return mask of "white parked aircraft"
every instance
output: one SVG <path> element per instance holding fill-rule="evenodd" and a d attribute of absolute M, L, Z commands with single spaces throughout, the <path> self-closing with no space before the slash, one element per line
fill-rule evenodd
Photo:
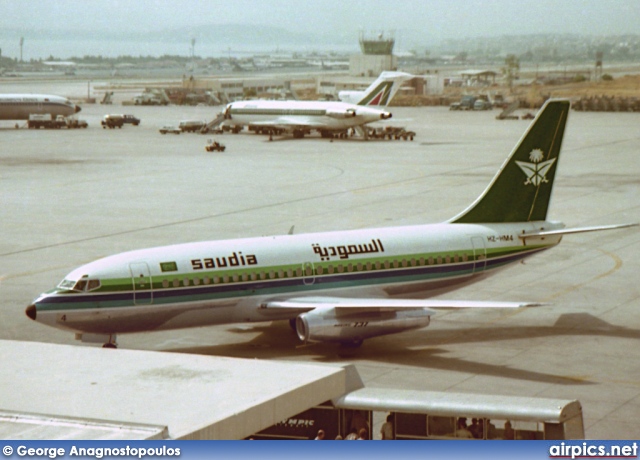
<path fill-rule="evenodd" d="M 547 221 L 547 212 L 570 104 L 563 99 L 547 102 L 483 194 L 462 213 L 446 223 L 189 243 L 127 252 L 100 259 L 73 270 L 56 288 L 39 296 L 26 310 L 27 317 L 44 324 L 73 332 L 84 341 L 105 343 L 104 347 L 116 347 L 116 334 L 185 328 L 228 323 L 289 320 L 302 341 L 336 342 L 357 346 L 365 339 L 427 326 L 437 308 L 505 307 L 510 308 L 535 305 L 531 303 L 459 301 L 397 298 L 393 293 L 410 291 L 441 293 L 482 279 L 499 269 L 554 247 L 565 234 L 627 227 L 635 224 L 566 229 L 562 222 Z"/>
<path fill-rule="evenodd" d="M 31 114 L 50 114 L 55 117 L 61 115 L 66 117 L 78 113 L 81 109 L 79 106 L 73 103 L 67 98 L 53 95 L 37 94 L 0 94 L 0 120 L 27 120 Z"/>
<path fill-rule="evenodd" d="M 342 133 L 352 127 L 364 136 L 365 132 L 361 127 L 365 124 L 390 118 L 392 114 L 384 109 L 396 93 L 404 81 L 414 77 L 410 74 L 399 72 L 383 72 L 377 80 L 365 91 L 360 93 L 356 103 L 324 101 L 283 101 L 261 100 L 239 101 L 228 104 L 224 111 L 225 125 L 234 128 L 249 126 L 257 130 L 271 133 L 288 132 L 292 133 L 294 138 L 301 138 L 313 131 L 317 131 L 324 137 L 333 137 L 334 133 Z"/>
<path fill-rule="evenodd" d="M 389 71 L 385 71 L 380 74 L 379 78 L 366 89 L 364 90 L 345 90 L 339 91 L 338 96 L 339 100 L 346 103 L 357 104 L 364 100 L 366 96 L 372 94 L 372 92 L 380 83 L 386 79 L 392 79 L 398 77 L 402 78 L 401 82 L 394 90 L 385 103 L 379 104 L 385 106 L 391 101 L 391 100 L 404 81 L 414 78 L 413 75 L 401 72 Z M 369 96 L 367 105 L 375 105 L 375 96 Z"/>

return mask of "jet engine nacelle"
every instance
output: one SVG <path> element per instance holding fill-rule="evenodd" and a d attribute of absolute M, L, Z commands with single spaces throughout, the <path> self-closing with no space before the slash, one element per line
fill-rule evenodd
<path fill-rule="evenodd" d="M 326 110 L 326 115 L 333 118 L 341 119 L 352 118 L 356 116 L 356 110 L 352 109 L 347 109 L 345 110 Z"/>
<path fill-rule="evenodd" d="M 388 112 L 384 112 L 380 114 L 380 118 L 384 120 L 388 119 L 392 117 L 392 113 Z"/>
<path fill-rule="evenodd" d="M 422 328 L 429 325 L 432 312 L 421 308 L 390 311 L 378 311 L 351 313 L 337 313 L 332 309 L 328 311 L 316 310 L 299 315 L 296 319 L 296 331 L 300 340 L 306 342 L 329 342 L 358 343 L 368 338 L 401 332 L 406 330 Z"/>

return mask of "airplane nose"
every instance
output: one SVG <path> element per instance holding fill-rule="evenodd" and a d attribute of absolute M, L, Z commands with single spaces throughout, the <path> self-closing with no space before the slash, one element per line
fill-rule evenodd
<path fill-rule="evenodd" d="M 75 113 L 77 113 L 81 111 L 81 107 L 78 105 L 76 105 L 75 108 Z"/>
<path fill-rule="evenodd" d="M 25 311 L 26 315 L 31 319 L 35 321 L 36 319 L 36 306 L 33 304 L 27 307 Z"/>

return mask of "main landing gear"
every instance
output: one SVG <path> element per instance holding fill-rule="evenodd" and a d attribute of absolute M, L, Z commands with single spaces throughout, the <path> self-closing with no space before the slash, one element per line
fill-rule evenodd
<path fill-rule="evenodd" d="M 113 335 L 109 335 L 108 337 L 108 341 L 102 345 L 102 348 L 113 349 L 118 349 L 117 345 L 116 336 L 115 334 Z"/>

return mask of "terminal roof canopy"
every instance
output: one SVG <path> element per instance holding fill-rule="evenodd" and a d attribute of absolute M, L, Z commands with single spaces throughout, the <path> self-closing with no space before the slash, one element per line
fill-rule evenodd
<path fill-rule="evenodd" d="M 339 396 L 355 388 L 347 388 L 348 383 L 353 383 L 349 368 L 325 365 L 217 357 L 177 353 L 108 349 L 29 342 L 0 341 L 0 389 L 0 429 L 5 439 L 138 439 L 165 437 L 176 439 L 241 439 L 322 402 Z"/>

